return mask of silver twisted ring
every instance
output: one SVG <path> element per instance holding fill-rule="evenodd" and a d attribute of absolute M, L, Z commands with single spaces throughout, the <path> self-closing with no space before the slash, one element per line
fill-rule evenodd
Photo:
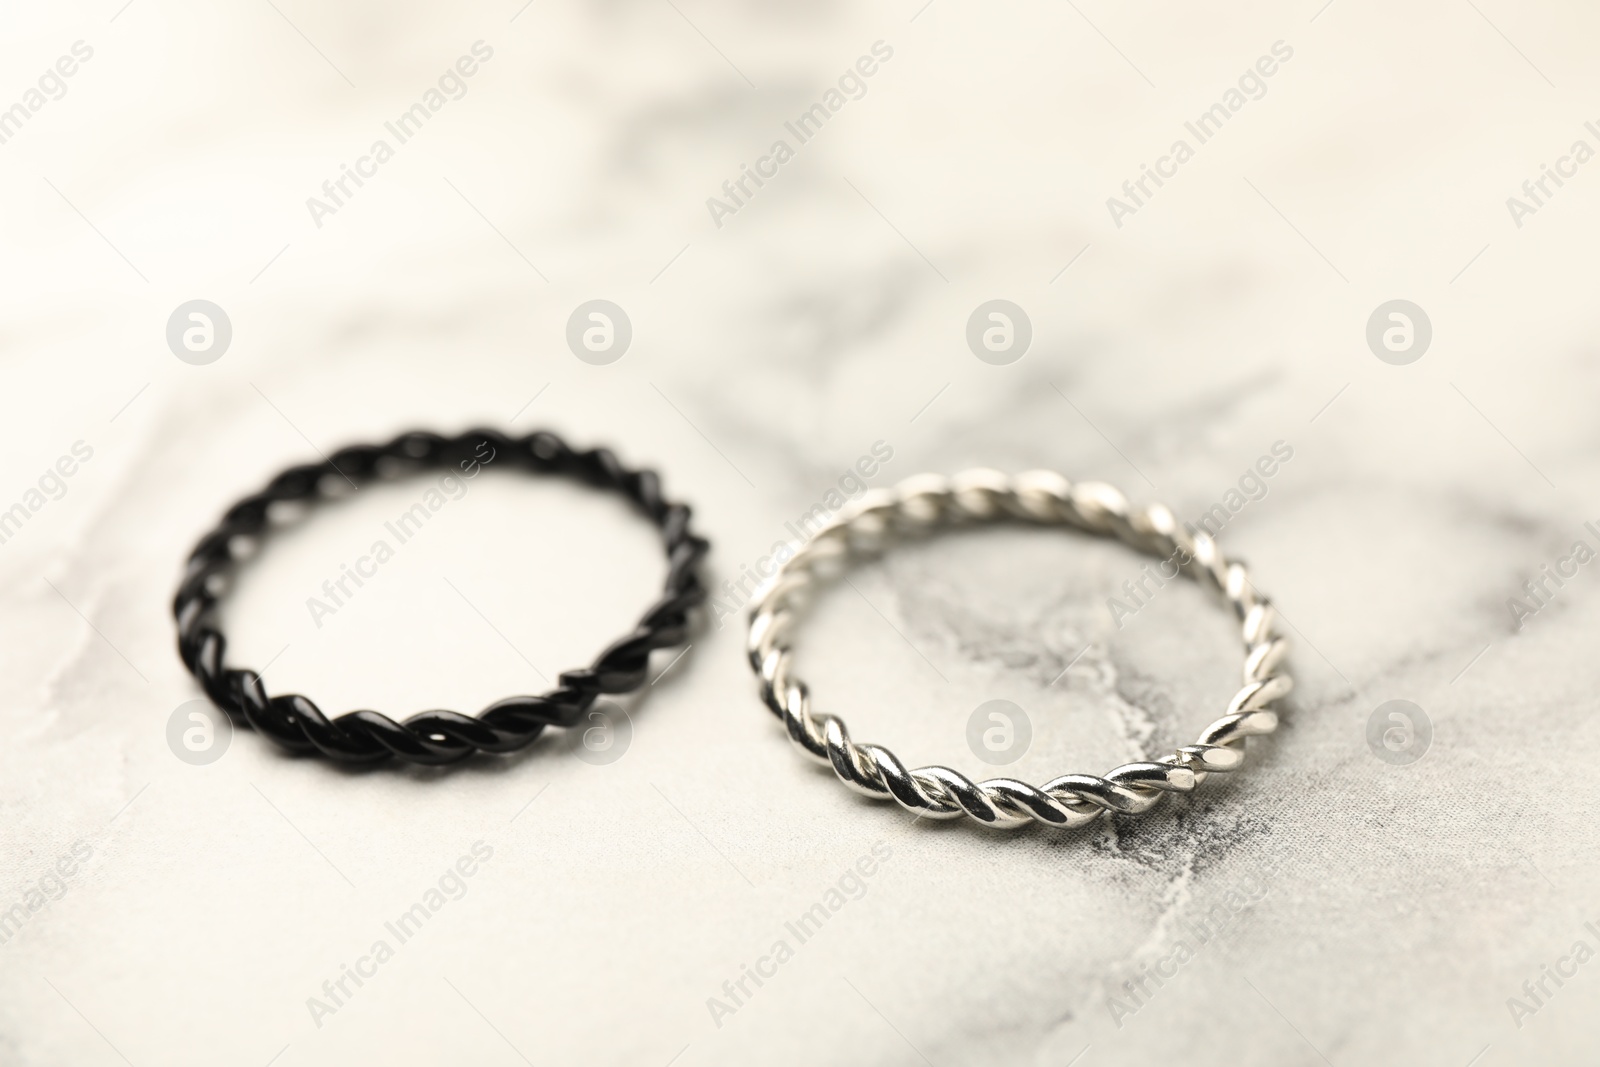
<path fill-rule="evenodd" d="M 751 610 L 746 649 L 765 703 L 783 722 L 792 743 L 813 761 L 831 766 L 844 785 L 870 798 L 892 799 L 916 815 L 939 819 L 968 816 L 991 828 L 1012 828 L 1034 821 L 1063 829 L 1083 826 L 1108 813 L 1135 815 L 1150 810 L 1168 793 L 1190 792 L 1210 774 L 1233 771 L 1243 764 L 1246 738 L 1273 733 L 1279 721 L 1270 704 L 1292 690 L 1292 678 L 1279 668 L 1290 648 L 1287 638 L 1275 634 L 1276 611 L 1254 588 L 1242 563 L 1226 559 L 1207 532 L 1182 526 L 1167 507 L 1157 504 L 1134 506 L 1115 488 L 1099 482 L 1073 482 L 1052 471 L 1031 471 L 1014 476 L 977 468 L 953 476 L 917 475 L 891 488 L 870 490 L 834 517 L 785 561 L 759 591 Z M 1077 527 L 1090 533 L 1114 537 L 1137 550 L 1173 562 L 1185 575 L 1222 594 L 1239 618 L 1245 654 L 1241 686 L 1222 716 L 1203 730 L 1196 741 L 1154 761 L 1123 764 L 1102 777 L 1068 773 L 1037 787 L 1007 777 L 975 782 L 943 765 L 910 769 L 884 746 L 853 743 L 843 722 L 833 715 L 813 712 L 807 686 L 791 672 L 791 649 L 785 638 L 796 621 L 802 594 L 824 573 L 883 550 L 892 535 L 926 532 L 942 525 L 1006 519 Z"/>

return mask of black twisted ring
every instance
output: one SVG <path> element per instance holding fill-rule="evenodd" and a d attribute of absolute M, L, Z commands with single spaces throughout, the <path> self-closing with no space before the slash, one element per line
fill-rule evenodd
<path fill-rule="evenodd" d="M 370 763 L 393 757 L 419 764 L 446 764 L 479 751 L 510 753 L 531 744 L 547 726 L 571 727 L 601 694 L 627 693 L 645 683 L 650 652 L 682 643 L 688 631 L 688 613 L 706 598 L 697 568 L 710 543 L 690 532 L 690 507 L 663 499 L 659 478 L 652 470 L 627 470 L 607 448 L 577 452 L 552 432 L 537 432 L 514 439 L 492 430 L 473 430 L 451 439 L 423 431 L 405 433 L 382 445 L 358 445 L 337 451 L 324 462 L 293 467 L 279 474 L 263 490 L 234 504 L 192 551 L 173 604 L 180 658 L 219 708 L 293 752 L 319 754 L 344 763 Z M 225 638 L 212 620 L 228 571 L 268 526 L 272 505 L 336 495 L 352 485 L 428 468 L 469 466 L 502 456 L 534 472 L 569 475 L 596 487 L 620 491 L 661 528 L 669 563 L 664 592 L 631 632 L 604 650 L 591 666 L 560 674 L 559 687 L 541 696 L 515 696 L 497 702 L 473 717 L 446 710 L 425 711 L 398 722 L 376 711 L 354 711 L 330 720 L 309 698 L 295 693 L 269 697 L 256 671 L 224 667 Z"/>

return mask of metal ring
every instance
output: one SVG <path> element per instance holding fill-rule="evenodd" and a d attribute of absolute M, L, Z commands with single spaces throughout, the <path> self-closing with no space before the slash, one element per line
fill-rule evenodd
<path fill-rule="evenodd" d="M 688 631 L 688 614 L 707 595 L 696 570 L 710 543 L 690 532 L 690 508 L 664 499 L 654 471 L 626 469 L 607 448 L 576 452 L 557 435 L 543 431 L 512 439 L 494 430 L 473 430 L 450 439 L 423 430 L 406 433 L 383 445 L 359 445 L 340 450 L 321 463 L 293 467 L 276 476 L 264 489 L 236 503 L 193 550 L 173 603 L 180 658 L 217 706 L 290 751 L 322 755 L 344 763 L 370 763 L 394 757 L 417 764 L 447 764 L 479 751 L 509 753 L 530 745 L 548 725 L 572 727 L 600 694 L 628 693 L 645 683 L 650 652 L 683 643 Z M 605 649 L 589 667 L 561 673 L 558 688 L 541 696 L 514 696 L 495 703 L 474 717 L 443 710 L 425 711 L 398 722 L 376 711 L 354 711 L 330 720 L 308 697 L 292 694 L 269 697 L 257 671 L 224 667 L 226 638 L 214 624 L 215 609 L 230 571 L 268 527 L 274 506 L 346 494 L 359 484 L 424 469 L 500 459 L 533 472 L 570 475 L 592 486 L 618 491 L 661 528 L 669 565 L 664 591 L 629 633 Z"/>
<path fill-rule="evenodd" d="M 1292 690 L 1292 678 L 1280 668 L 1290 643 L 1275 633 L 1276 610 L 1255 590 L 1242 563 L 1228 560 L 1207 532 L 1182 526 L 1167 507 L 1157 504 L 1134 506 L 1115 488 L 1099 482 L 1073 482 L 1052 471 L 1033 471 L 1013 476 L 977 468 L 949 477 L 919 474 L 890 489 L 872 489 L 844 509 L 781 565 L 759 592 L 750 613 L 746 650 L 765 704 L 785 724 L 791 742 L 812 761 L 828 765 L 848 788 L 874 799 L 891 799 L 922 818 L 947 819 L 968 816 L 991 828 L 1013 828 L 1032 822 L 1063 828 L 1082 827 L 1107 814 L 1136 815 L 1150 810 L 1168 793 L 1189 793 L 1210 774 L 1234 771 L 1243 764 L 1246 738 L 1273 733 L 1279 721 L 1270 704 Z M 798 596 L 820 578 L 818 572 L 882 550 L 893 535 L 926 532 L 944 525 L 998 519 L 1067 526 L 1117 539 L 1143 553 L 1176 561 L 1182 573 L 1221 594 L 1237 613 L 1245 651 L 1242 684 L 1223 715 L 1204 729 L 1196 742 L 1151 761 L 1125 764 L 1101 776 L 1068 773 L 1036 787 L 1007 777 L 976 782 L 945 766 L 909 768 L 884 746 L 854 743 L 840 718 L 812 710 L 808 688 L 793 672 L 787 635 L 798 619 Z"/>

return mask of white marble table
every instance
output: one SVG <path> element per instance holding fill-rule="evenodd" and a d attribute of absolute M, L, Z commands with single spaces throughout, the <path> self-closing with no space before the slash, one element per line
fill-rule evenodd
<path fill-rule="evenodd" d="M 467 3 L 444 8 L 111 1 L 0 14 L 0 184 L 4 199 L 0 496 L 0 795 L 7 897 L 0 904 L 0 1059 L 15 1064 L 667 1063 L 1078 1064 L 1591 1064 L 1600 1040 L 1596 834 L 1596 569 L 1572 555 L 1600 515 L 1592 264 L 1600 174 L 1573 142 L 1595 148 L 1594 12 L 1580 5 L 1252 6 L 1233 15 L 1089 3 L 804 5 Z M 689 653 L 635 700 L 621 759 L 585 762 L 577 733 L 444 771 L 341 772 L 236 731 L 220 760 L 193 767 L 168 748 L 168 719 L 199 692 L 175 657 L 168 605 L 185 552 L 223 507 L 285 465 L 408 426 L 551 428 L 659 468 L 716 543 L 706 575 L 732 611 L 737 580 L 881 441 L 874 486 L 925 470 L 1050 467 L 1167 502 L 1188 519 L 1227 507 L 1223 545 L 1249 561 L 1297 639 L 1283 730 L 1252 745 L 1248 769 L 1148 816 L 1070 835 L 929 823 L 854 796 L 795 754 L 755 697 L 736 621 L 708 611 Z M 965 742 L 973 709 L 1003 699 L 1026 711 L 1033 739 L 1007 773 L 1035 781 L 1164 752 L 1213 718 L 1237 682 L 1232 625 L 1199 588 L 1173 584 L 1116 626 L 1107 605 L 1141 564 L 1118 546 L 1038 530 L 994 529 L 918 544 L 860 571 L 816 606 L 799 646 L 817 702 L 908 759 L 992 774 Z M 462 495 L 320 627 L 305 604 L 423 490 L 410 482 L 365 491 L 271 543 L 227 602 L 234 657 L 330 709 L 474 709 L 584 662 L 647 602 L 663 571 L 651 532 L 610 501 L 567 486 L 488 475 Z M 203 366 L 175 358 L 164 331 L 175 308 L 199 298 L 220 306 L 232 327 L 226 352 Z M 568 350 L 568 317 L 595 298 L 624 308 L 633 336 L 623 357 L 601 366 Z M 1432 737 L 1420 760 L 1392 763 L 1367 744 L 1368 720 L 1392 699 L 1422 708 Z M 968 317 L 995 298 L 1025 310 L 1032 341 L 1000 366 L 968 349 Z M 1399 366 L 1368 347 L 1368 317 L 1395 298 L 1425 310 L 1432 342 Z M 1293 455 L 1229 500 L 1276 443 Z"/>

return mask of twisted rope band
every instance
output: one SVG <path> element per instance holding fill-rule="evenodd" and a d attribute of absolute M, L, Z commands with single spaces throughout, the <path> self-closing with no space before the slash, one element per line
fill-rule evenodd
<path fill-rule="evenodd" d="M 1291 690 L 1292 679 L 1278 669 L 1289 649 L 1288 639 L 1274 634 L 1276 611 L 1253 588 L 1243 564 L 1227 560 L 1207 533 L 1182 527 L 1169 509 L 1157 504 L 1133 507 L 1116 488 L 1097 482 L 1072 483 L 1055 472 L 1035 471 L 1012 476 L 979 468 L 952 476 L 917 475 L 890 489 L 872 489 L 830 521 L 775 572 L 752 607 L 746 648 L 765 703 L 784 723 L 792 743 L 810 759 L 830 766 L 844 785 L 868 797 L 893 800 L 917 815 L 941 820 L 966 815 L 992 828 L 1013 828 L 1033 821 L 1064 829 L 1083 826 L 1108 813 L 1135 815 L 1151 809 L 1169 792 L 1190 792 L 1210 773 L 1235 771 L 1244 762 L 1245 738 L 1274 732 L 1279 717 L 1268 705 Z M 892 534 L 922 533 L 941 525 L 1006 519 L 1069 526 L 1118 539 L 1143 553 L 1175 561 L 1184 574 L 1222 594 L 1238 615 L 1245 652 L 1242 685 L 1222 716 L 1202 731 L 1197 741 L 1155 761 L 1125 764 L 1102 776 L 1066 774 L 1037 787 L 1007 777 L 975 782 L 945 766 L 909 768 L 884 746 L 854 743 L 840 718 L 813 712 L 807 685 L 792 674 L 789 634 L 805 595 L 816 579 L 856 558 L 881 552 Z"/>
<path fill-rule="evenodd" d="M 607 448 L 578 452 L 553 433 L 539 432 L 513 439 L 492 430 L 473 430 L 451 439 L 427 432 L 408 432 L 381 446 L 359 445 L 336 452 L 326 462 L 293 467 L 276 476 L 263 490 L 236 503 L 192 551 L 173 604 L 180 658 L 216 705 L 287 749 L 301 753 L 318 753 L 342 763 L 369 763 L 393 757 L 419 764 L 447 764 L 479 750 L 507 754 L 531 744 L 547 726 L 572 727 L 600 694 L 626 693 L 645 683 L 650 652 L 683 643 L 688 629 L 687 614 L 706 597 L 696 569 L 710 544 L 690 531 L 690 508 L 664 499 L 655 472 L 627 470 Z M 269 697 L 257 671 L 224 667 L 225 638 L 212 622 L 218 598 L 236 561 L 245 557 L 283 505 L 346 494 L 354 486 L 430 468 L 454 468 L 505 460 L 536 473 L 569 475 L 593 486 L 620 492 L 661 528 L 669 565 L 664 591 L 631 632 L 605 649 L 590 667 L 561 673 L 558 687 L 542 696 L 514 696 L 493 704 L 474 717 L 443 710 L 425 711 L 398 722 L 376 711 L 354 711 L 330 720 L 308 697 L 292 694 Z"/>

